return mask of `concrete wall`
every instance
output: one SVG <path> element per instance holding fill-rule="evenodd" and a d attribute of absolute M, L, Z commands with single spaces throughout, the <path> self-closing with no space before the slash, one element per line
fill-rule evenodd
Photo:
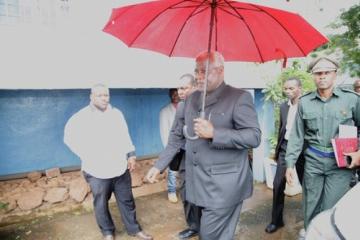
<path fill-rule="evenodd" d="M 80 160 L 63 144 L 63 130 L 68 119 L 76 112 L 89 103 L 89 90 L 0 90 L 0 176 L 4 176 L 23 173 L 36 170 L 42 170 L 55 167 L 71 167 L 80 165 Z M 160 138 L 159 129 L 159 110 L 169 103 L 168 89 L 110 89 L 112 105 L 122 110 L 126 119 L 133 142 L 138 156 L 158 154 L 163 149 Z M 261 89 L 250 90 L 255 99 L 255 104 L 263 134 L 262 143 L 259 148 L 254 149 L 254 178 L 258 181 L 264 181 L 263 164 L 267 150 L 267 129 L 272 124 L 271 113 L 264 105 Z"/>
<path fill-rule="evenodd" d="M 63 144 L 63 129 L 70 116 L 89 103 L 89 90 L 0 90 L 0 176 L 37 170 L 41 170 L 54 167 L 67 167 L 80 165 L 80 160 Z M 162 146 L 159 133 L 158 115 L 161 108 L 169 103 L 168 90 L 164 89 L 111 89 L 111 101 L 114 106 L 120 108 L 124 114 L 129 128 L 130 134 L 135 145 L 138 156 L 156 154 L 162 150 Z"/>

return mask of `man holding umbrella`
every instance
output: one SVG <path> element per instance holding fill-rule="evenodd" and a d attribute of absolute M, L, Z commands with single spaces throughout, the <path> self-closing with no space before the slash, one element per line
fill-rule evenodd
<path fill-rule="evenodd" d="M 240 214 L 243 201 L 252 195 L 253 188 L 252 183 L 253 179 L 248 160 L 248 149 L 256 147 L 260 144 L 261 133 L 251 95 L 246 91 L 234 88 L 224 83 L 224 57 L 218 52 L 210 51 L 201 53 L 196 58 L 195 76 L 198 90 L 187 98 L 182 111 L 177 111 L 176 121 L 170 133 L 168 145 L 175 149 L 180 149 L 185 142 L 186 158 L 185 164 L 186 172 L 186 200 L 201 208 L 200 231 L 200 239 L 213 240 L 228 240 L 233 239 Z M 148 171 L 147 178 L 150 182 L 154 181 L 159 172 L 163 170 L 163 165 L 157 164 Z M 204 113 L 206 119 L 199 118 L 199 113 L 201 109 L 201 94 L 206 94 Z M 160 161 L 170 163 L 176 152 L 160 155 Z M 183 129 L 185 124 L 191 134 L 197 134 L 196 138 L 186 138 Z M 207 76 L 207 91 L 203 91 Z"/>

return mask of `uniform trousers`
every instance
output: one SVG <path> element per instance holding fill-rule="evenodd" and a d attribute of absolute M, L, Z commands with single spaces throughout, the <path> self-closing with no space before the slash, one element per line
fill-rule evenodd
<path fill-rule="evenodd" d="M 305 229 L 309 226 L 310 222 L 316 215 L 325 210 L 332 208 L 336 203 L 350 188 L 350 182 L 352 175 L 352 171 L 345 168 L 338 168 L 336 162 L 335 158 L 321 157 L 312 151 L 306 148 L 305 155 L 305 165 L 303 187 L 304 223 Z"/>

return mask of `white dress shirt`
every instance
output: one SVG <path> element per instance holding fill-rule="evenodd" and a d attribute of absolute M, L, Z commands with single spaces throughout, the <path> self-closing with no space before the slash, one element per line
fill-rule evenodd
<path fill-rule="evenodd" d="M 73 115 L 68 121 L 65 127 L 64 134 L 64 142 L 75 154 L 79 156 L 82 162 L 82 170 L 97 178 L 106 179 L 116 177 L 121 175 L 127 170 L 127 154 L 135 151 L 135 148 L 131 140 L 126 122 L 121 111 L 109 105 L 104 112 L 100 111 L 95 106 L 89 105 Z"/>
<path fill-rule="evenodd" d="M 290 100 L 288 101 L 289 109 L 287 117 L 286 131 L 285 135 L 285 139 L 288 140 L 290 135 L 293 124 L 296 116 L 298 105 L 298 103 L 294 104 L 292 104 Z"/>

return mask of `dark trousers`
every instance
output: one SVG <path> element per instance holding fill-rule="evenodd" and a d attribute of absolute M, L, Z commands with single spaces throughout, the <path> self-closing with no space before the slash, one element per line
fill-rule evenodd
<path fill-rule="evenodd" d="M 179 171 L 180 184 L 179 188 L 180 194 L 183 204 L 185 219 L 189 228 L 198 232 L 200 231 L 200 229 L 201 209 L 197 206 L 190 202 L 186 201 L 186 196 L 185 177 L 184 160 L 183 158 Z"/>
<path fill-rule="evenodd" d="M 120 214 L 126 230 L 128 234 L 132 235 L 137 233 L 142 230 L 137 221 L 136 217 L 136 213 L 135 204 L 132 192 L 131 185 L 131 178 L 130 174 L 128 170 L 121 176 L 108 179 L 100 179 L 92 176 L 84 171 L 85 180 L 89 183 L 93 196 L 93 202 L 96 220 L 99 227 L 103 235 L 107 235 L 114 234 L 115 228 L 111 215 L 110 215 L 108 203 L 112 193 L 114 193 L 116 200 L 117 205 L 120 211 Z"/>
<path fill-rule="evenodd" d="M 200 235 L 200 240 L 233 240 L 234 238 L 236 227 L 239 222 L 240 215 L 243 201 L 233 206 L 227 208 L 215 209 L 205 207 L 201 208 L 202 212 L 201 220 Z"/>
<path fill-rule="evenodd" d="M 272 219 L 271 223 L 277 225 L 283 225 L 283 218 L 284 200 L 285 196 L 284 192 L 286 184 L 286 179 L 285 175 L 287 167 L 286 166 L 285 157 L 287 145 L 287 141 L 284 140 L 280 148 L 279 155 L 277 161 L 277 167 L 275 177 L 273 183 L 273 196 L 272 215 Z M 300 183 L 302 183 L 304 171 L 304 158 L 302 153 L 296 164 L 296 169 L 299 179 Z"/>

